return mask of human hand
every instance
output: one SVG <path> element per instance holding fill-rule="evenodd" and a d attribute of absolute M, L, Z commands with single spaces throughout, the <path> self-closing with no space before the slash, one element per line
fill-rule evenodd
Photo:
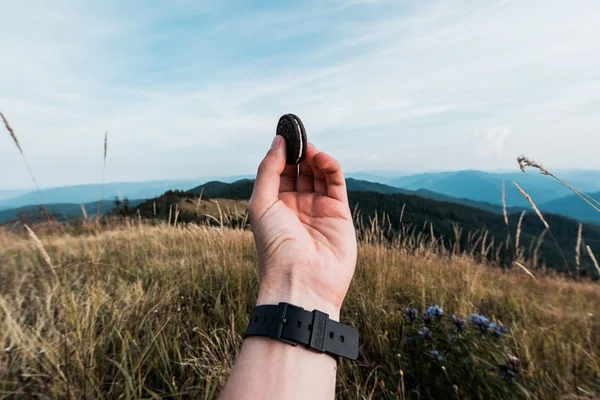
<path fill-rule="evenodd" d="M 260 165 L 252 196 L 248 208 L 260 263 L 261 278 L 258 305 L 286 302 L 302 307 L 310 311 L 316 309 L 328 313 L 331 319 L 339 320 L 339 312 L 354 273 L 357 255 L 356 235 L 349 206 L 344 175 L 338 162 L 327 154 L 318 151 L 312 144 L 308 145 L 305 160 L 298 166 L 286 166 L 285 140 L 277 135 L 270 150 Z"/>

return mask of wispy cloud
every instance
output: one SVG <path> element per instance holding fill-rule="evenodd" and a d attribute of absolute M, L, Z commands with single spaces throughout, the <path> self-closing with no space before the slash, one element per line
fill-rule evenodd
<path fill-rule="evenodd" d="M 102 135 L 106 129 L 111 131 L 111 156 L 107 166 L 107 180 L 236 174 L 252 172 L 269 144 L 279 114 L 292 111 L 303 117 L 314 142 L 340 158 L 346 170 L 378 168 L 399 169 L 509 168 L 516 154 L 529 153 L 556 167 L 600 167 L 593 150 L 600 142 L 595 133 L 600 125 L 600 43 L 595 39 L 600 33 L 596 18 L 600 4 L 592 1 L 567 2 L 555 0 L 469 2 L 465 0 L 399 1 L 311 1 L 299 3 L 267 2 L 260 8 L 243 1 L 208 2 L 176 1 L 164 6 L 140 1 L 88 3 L 1 0 L 0 32 L 5 62 L 0 63 L 0 107 L 10 119 L 44 185 L 94 181 L 102 166 Z M 17 156 L 11 146 L 0 146 L 0 170 L 12 172 L 2 176 L 1 186 L 21 187 L 26 173 L 9 169 Z M 492 151 L 493 159 L 472 159 L 471 155 Z M 510 141 L 507 132 L 489 128 L 510 126 Z"/>

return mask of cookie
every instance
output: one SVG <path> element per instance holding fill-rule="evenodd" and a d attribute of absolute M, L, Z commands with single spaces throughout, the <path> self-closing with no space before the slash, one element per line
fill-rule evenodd
<path fill-rule="evenodd" d="M 295 114 L 285 114 L 280 119 L 277 126 L 276 135 L 280 135 L 283 136 L 286 142 L 287 162 L 286 160 L 287 165 L 296 165 L 302 162 L 306 155 L 306 149 L 308 144 L 306 132 L 301 120 Z"/>

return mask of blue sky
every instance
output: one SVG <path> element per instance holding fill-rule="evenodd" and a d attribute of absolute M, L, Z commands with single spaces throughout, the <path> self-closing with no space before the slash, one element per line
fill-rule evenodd
<path fill-rule="evenodd" d="M 515 157 L 523 153 L 555 168 L 600 169 L 600 117 L 600 1 L 531 0 L 527 1 L 399 0 L 207 1 L 105 1 L 101 2 L 0 0 L 0 35 L 3 39 L 0 69 L 0 107 L 14 127 L 41 186 L 99 182 L 101 176 L 103 131 L 110 132 L 106 178 L 112 181 L 251 174 L 269 146 L 279 115 L 290 111 L 300 115 L 313 143 L 337 157 L 347 171 L 394 170 L 410 172 L 468 169 L 516 169 Z M 26 169 L 5 131 L 0 136 L 0 188 L 27 188 L 31 186 Z"/>

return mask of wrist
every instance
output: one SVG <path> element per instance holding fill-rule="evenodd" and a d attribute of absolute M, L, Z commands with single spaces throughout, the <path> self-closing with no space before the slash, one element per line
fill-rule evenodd
<path fill-rule="evenodd" d="M 284 302 L 303 308 L 308 311 L 318 310 L 329 315 L 330 320 L 339 321 L 340 313 L 340 307 L 324 299 L 309 288 L 298 285 L 290 285 L 272 284 L 269 282 L 261 282 L 257 303 L 257 306 L 264 305 L 275 305 Z"/>

